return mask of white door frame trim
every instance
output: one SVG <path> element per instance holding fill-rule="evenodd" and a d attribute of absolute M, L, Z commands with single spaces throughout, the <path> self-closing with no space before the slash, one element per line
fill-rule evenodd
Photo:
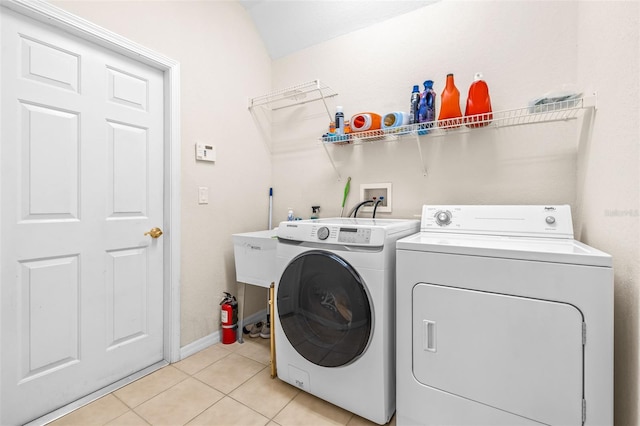
<path fill-rule="evenodd" d="M 164 159 L 164 222 L 163 226 L 164 252 L 164 337 L 164 359 L 168 362 L 177 362 L 180 358 L 180 180 L 180 67 L 179 63 L 103 28 L 41 0 L 0 0 L 0 5 L 21 14 L 58 28 L 64 31 L 162 71 L 164 78 Z"/>

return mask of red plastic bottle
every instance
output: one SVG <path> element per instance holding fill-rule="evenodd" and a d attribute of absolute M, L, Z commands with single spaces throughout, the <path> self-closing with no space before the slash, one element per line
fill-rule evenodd
<path fill-rule="evenodd" d="M 441 106 L 438 118 L 438 126 L 444 128 L 452 128 L 459 127 L 462 122 L 462 113 L 460 107 L 460 94 L 454 83 L 454 79 L 453 74 L 448 74 L 445 87 L 441 95 Z"/>
<path fill-rule="evenodd" d="M 466 104 L 464 123 L 469 127 L 474 128 L 486 126 L 492 121 L 492 110 L 487 83 L 481 78 L 483 77 L 481 73 L 476 73 L 474 77 L 474 81 L 469 88 L 469 92 Z"/>

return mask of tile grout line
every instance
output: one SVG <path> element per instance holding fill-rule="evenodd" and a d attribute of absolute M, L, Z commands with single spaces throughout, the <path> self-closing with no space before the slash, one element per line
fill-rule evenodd
<path fill-rule="evenodd" d="M 273 421 L 273 419 L 268 417 L 252 408 L 248 406 L 242 402 L 236 399 L 230 395 L 225 395 L 229 398 L 237 402 L 247 408 L 251 410 L 261 416 L 267 419 L 267 424 L 271 421 Z"/>
<path fill-rule="evenodd" d="M 130 408 L 127 406 L 129 408 L 128 411 L 113 419 L 107 422 L 102 424 L 102 426 L 105 426 L 114 421 L 128 414 L 128 413 L 132 413 L 136 416 L 140 418 L 146 424 L 150 426 L 152 426 L 146 419 L 137 413 L 131 408 Z"/>
<path fill-rule="evenodd" d="M 269 418 L 269 422 L 273 422 L 279 425 L 274 419 L 301 393 L 301 390 L 297 389 L 296 388 L 296 392 L 294 396 L 279 410 L 271 417 Z M 244 382 L 231 391 L 232 392 L 234 391 L 264 370 L 262 369 Z M 241 402 L 236 400 L 236 401 L 240 403 L 244 406 L 255 411 L 250 407 Z M 251 360 L 256 361 L 252 359 L 245 356 L 241 354 L 237 354 Z M 270 368 L 270 363 L 265 366 L 265 369 L 269 368 Z M 279 380 L 277 374 L 273 380 Z M 235 400 L 233 397 L 229 396 L 231 398 Z M 350 417 L 349 421 L 352 419 Z M 265 417 L 267 416 L 262 415 Z"/>
<path fill-rule="evenodd" d="M 220 399 L 209 405 L 184 423 L 185 425 L 192 421 L 206 411 L 227 397 L 236 402 L 249 409 L 267 420 L 266 425 L 270 422 L 276 423 L 273 419 L 299 395 L 301 391 L 297 390 L 296 394 L 272 417 L 268 417 L 249 406 L 234 398 L 230 394 L 264 371 L 270 368 L 270 362 L 266 363 L 237 352 L 239 348 L 235 350 L 226 349 L 223 345 L 221 347 L 226 353 L 220 358 L 212 362 L 192 373 L 183 370 L 175 365 L 177 363 L 168 364 L 157 371 L 170 367 L 185 375 L 170 386 L 152 395 L 141 401 L 134 406 L 130 406 L 127 402 L 116 394 L 116 392 L 150 375 L 145 376 L 105 395 L 103 397 L 111 395 L 126 408 L 125 412 L 103 424 L 103 426 L 117 419 L 130 413 L 140 418 L 145 424 L 153 426 L 147 418 L 137 411 L 141 406 L 175 387 L 190 378 L 218 392 L 223 395 Z M 260 364 L 262 367 L 257 371 L 228 392 L 224 392 L 205 382 L 194 376 L 217 363 L 229 357 L 231 354 L 235 354 L 247 360 Z M 250 344 L 262 346 L 262 343 L 254 343 Z"/>
<path fill-rule="evenodd" d="M 270 422 L 278 423 L 274 419 L 283 409 L 291 403 L 300 392 L 300 390 L 296 390 L 296 394 L 277 412 L 271 417 L 268 417 L 249 406 L 231 396 L 230 394 L 245 384 L 250 380 L 255 377 L 262 372 L 270 367 L 270 363 L 265 365 L 261 362 L 247 356 L 241 354 L 237 351 L 230 351 L 244 358 L 264 365 L 264 368 L 261 369 L 237 386 L 228 393 L 221 392 L 226 396 L 239 403 L 243 406 L 264 417 L 268 419 L 267 424 Z M 206 385 L 218 391 L 219 390 L 206 383 L 202 382 Z M 217 401 L 209 407 L 207 409 L 221 401 L 223 399 Z M 200 380 L 192 375 L 193 378 L 200 381 Z M 204 368 L 207 368 L 215 363 L 214 363 Z M 278 379 L 277 377 L 272 380 Z M 259 343 L 256 344 L 260 345 Z"/>
<path fill-rule="evenodd" d="M 268 368 L 270 367 L 254 359 L 245 356 L 234 351 L 229 351 L 228 354 L 194 373 L 188 376 L 214 390 L 221 393 L 223 397 L 213 403 L 182 425 L 187 425 L 187 424 L 221 401 L 226 397 L 227 397 L 239 403 L 245 407 L 268 419 L 267 423 L 272 420 L 250 407 L 230 396 L 230 393 L 234 391 L 257 375 L 258 374 Z M 264 367 L 256 372 L 230 391 L 228 393 L 214 387 L 194 376 L 209 367 L 226 358 L 232 353 L 247 359 L 258 363 L 264 365 Z"/>
<path fill-rule="evenodd" d="M 149 425 L 153 426 L 153 423 L 152 423 L 140 413 L 135 410 L 140 407 L 144 404 L 175 387 L 181 383 L 189 379 L 194 377 L 176 367 L 172 367 L 185 374 L 185 377 L 180 380 L 167 388 L 151 397 L 140 403 L 131 409 L 136 415 L 144 420 Z M 171 366 L 173 366 L 170 364 L 164 368 Z M 126 403 L 124 404 L 129 406 Z M 192 419 L 188 420 L 191 421 Z"/>
<path fill-rule="evenodd" d="M 186 373 L 180 370 L 175 367 L 172 367 L 185 374 L 185 377 L 181 379 L 177 382 L 163 390 L 159 392 L 139 403 L 134 407 L 130 407 L 128 404 L 113 393 L 112 394 L 121 401 L 128 407 L 133 411 L 137 408 L 148 402 L 158 396 L 188 379 L 190 376 Z M 164 368 L 171 366 L 170 364 Z M 136 412 L 141 418 L 142 416 Z"/>
<path fill-rule="evenodd" d="M 259 370 L 230 391 L 229 393 L 232 392 L 244 384 L 253 377 L 264 369 L 269 367 L 268 365 L 264 366 L 264 364 L 260 362 L 250 358 L 244 356 L 240 354 L 235 354 L 249 360 L 260 364 L 265 367 Z M 194 374 L 190 376 L 192 378 L 225 395 L 229 394 L 208 384 L 194 376 L 200 372 L 227 357 L 226 356 L 213 363 Z"/>
<path fill-rule="evenodd" d="M 191 377 L 195 378 L 194 376 L 222 360 L 235 353 L 236 352 L 230 351 L 225 349 L 228 353 L 223 356 L 200 369 L 198 370 L 193 373 L 189 373 L 185 371 L 180 369 L 179 367 L 174 367 Z"/>
<path fill-rule="evenodd" d="M 296 388 L 297 392 L 280 410 L 271 418 L 271 421 L 273 421 L 276 423 L 274 419 L 283 411 L 285 410 L 285 408 L 289 406 L 298 396 L 302 391 Z"/>

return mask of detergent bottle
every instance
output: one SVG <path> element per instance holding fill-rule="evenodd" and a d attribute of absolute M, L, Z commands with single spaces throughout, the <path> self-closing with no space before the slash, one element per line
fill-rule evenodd
<path fill-rule="evenodd" d="M 427 129 L 431 128 L 435 125 L 436 117 L 436 93 L 433 89 L 433 80 L 428 80 L 423 83 L 424 85 L 424 91 L 423 93 L 425 110 L 424 115 L 424 122 L 428 124 L 424 125 Z"/>
<path fill-rule="evenodd" d="M 410 107 L 409 116 L 409 124 L 413 124 L 418 123 L 418 114 L 420 98 L 419 87 L 418 85 L 414 85 L 411 95 Z"/>
<path fill-rule="evenodd" d="M 399 127 L 406 126 L 409 122 L 409 114 L 405 112 L 401 111 L 396 111 L 385 114 L 382 118 L 381 123 L 381 128 L 387 132 L 385 133 L 395 133 L 404 134 L 409 132 L 405 129 L 399 129 Z"/>
<path fill-rule="evenodd" d="M 345 132 L 344 114 L 342 106 L 336 106 L 335 123 L 335 133 L 338 135 L 343 135 Z"/>
<path fill-rule="evenodd" d="M 425 92 L 424 90 L 421 94 L 420 92 L 420 98 L 418 110 L 418 122 L 420 123 L 424 123 L 427 121 L 426 118 L 427 110 L 426 99 L 427 91 L 425 87 Z"/>
<path fill-rule="evenodd" d="M 476 73 L 474 77 L 474 82 L 470 85 L 465 112 L 465 124 L 469 127 L 480 127 L 488 125 L 491 121 L 492 117 L 492 110 L 487 83 L 482 79 L 483 77 L 481 73 Z"/>
<path fill-rule="evenodd" d="M 363 112 L 355 115 L 351 117 L 350 123 L 351 131 L 356 132 L 372 130 L 381 129 L 381 119 L 382 117 L 378 114 L 371 112 Z"/>
<path fill-rule="evenodd" d="M 433 80 L 428 80 L 424 82 L 424 90 L 420 96 L 419 113 L 418 118 L 421 125 L 418 134 L 423 135 L 428 133 L 428 129 L 433 127 L 435 119 L 435 91 L 432 89 L 433 85 Z"/>
<path fill-rule="evenodd" d="M 436 117 L 435 113 L 436 109 L 436 94 L 433 88 L 433 80 L 428 80 L 423 83 L 424 85 L 424 95 L 426 111 L 425 114 L 425 122 L 432 123 L 426 127 L 432 127 Z"/>
<path fill-rule="evenodd" d="M 459 127 L 462 122 L 462 113 L 460 107 L 460 94 L 454 83 L 454 78 L 453 74 L 448 74 L 445 87 L 441 95 L 441 104 L 440 113 L 438 117 L 438 121 L 445 121 L 439 124 L 440 127 L 449 128 Z"/>
<path fill-rule="evenodd" d="M 407 125 L 409 121 L 409 115 L 405 112 L 400 111 L 391 112 L 386 114 L 382 117 L 381 124 L 381 129 L 386 129 L 403 126 Z"/>

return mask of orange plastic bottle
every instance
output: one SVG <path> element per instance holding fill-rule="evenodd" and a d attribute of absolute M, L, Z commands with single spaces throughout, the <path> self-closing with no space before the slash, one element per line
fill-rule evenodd
<path fill-rule="evenodd" d="M 358 132 L 363 131 L 376 130 L 381 128 L 381 119 L 382 117 L 378 114 L 371 112 L 364 112 L 355 115 L 351 117 L 351 128 L 352 132 Z"/>
<path fill-rule="evenodd" d="M 466 104 L 465 115 L 465 119 L 464 120 L 466 125 L 473 128 L 486 126 L 492 121 L 492 110 L 487 83 L 481 78 L 483 77 L 481 73 L 476 73 L 474 77 L 474 81 L 469 88 L 469 92 Z"/>
<path fill-rule="evenodd" d="M 444 128 L 452 128 L 459 127 L 462 122 L 462 113 L 460 107 L 460 94 L 454 83 L 454 79 L 453 74 L 448 74 L 445 87 L 441 95 L 441 106 L 438 118 L 438 126 Z"/>

